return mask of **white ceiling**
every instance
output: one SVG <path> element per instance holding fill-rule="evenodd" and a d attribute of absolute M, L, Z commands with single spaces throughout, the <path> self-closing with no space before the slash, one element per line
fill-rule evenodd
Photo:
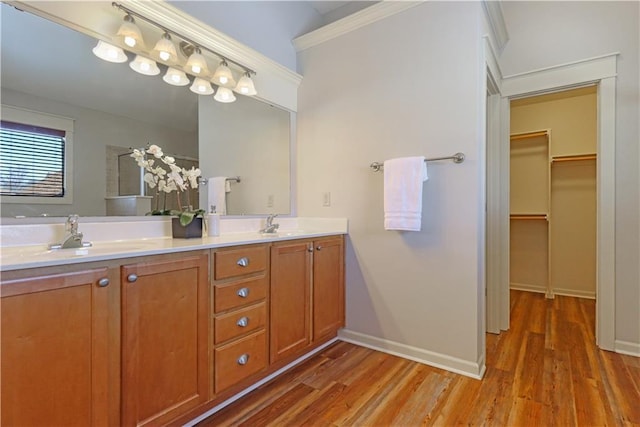
<path fill-rule="evenodd" d="M 308 0 L 308 2 L 319 14 L 323 15 L 341 7 L 348 5 L 352 1 L 328 1 L 312 0 Z"/>

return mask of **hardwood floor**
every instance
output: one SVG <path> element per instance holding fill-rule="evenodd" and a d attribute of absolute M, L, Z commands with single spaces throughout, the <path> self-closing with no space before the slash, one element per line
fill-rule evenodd
<path fill-rule="evenodd" d="M 512 426 L 600 426 L 609 425 L 640 426 L 640 359 L 600 350 L 595 347 L 594 332 L 595 301 L 561 296 L 547 301 L 542 294 L 511 291 L 511 330 L 498 335 L 487 334 L 487 371 L 482 381 L 473 379 L 347 343 L 339 342 L 200 423 L 199 427 L 214 426 L 361 426 L 476 425 Z"/>

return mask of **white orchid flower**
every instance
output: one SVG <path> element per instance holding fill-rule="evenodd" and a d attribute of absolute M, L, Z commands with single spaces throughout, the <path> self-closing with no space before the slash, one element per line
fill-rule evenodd
<path fill-rule="evenodd" d="M 171 181 L 167 181 L 165 186 L 164 186 L 162 191 L 163 191 L 166 193 L 170 193 L 173 191 L 177 191 L 177 188 L 175 182 Z"/>
<path fill-rule="evenodd" d="M 194 167 L 193 166 L 190 170 L 182 169 L 182 172 L 184 176 L 189 182 L 191 187 L 195 189 L 199 188 L 198 187 L 198 178 L 201 174 L 200 168 L 199 170 Z"/>
<path fill-rule="evenodd" d="M 174 158 L 170 156 L 165 156 L 162 160 L 165 164 L 170 165 L 176 164 L 175 163 L 175 158 Z"/>
<path fill-rule="evenodd" d="M 156 185 L 156 179 L 158 178 L 154 177 L 151 173 L 146 173 L 144 176 L 144 181 L 148 184 L 150 188 L 154 188 Z"/>
<path fill-rule="evenodd" d="M 152 145 L 145 151 L 150 154 L 157 158 L 161 158 L 164 155 L 161 148 L 158 146 L 154 144 L 155 145 Z"/>

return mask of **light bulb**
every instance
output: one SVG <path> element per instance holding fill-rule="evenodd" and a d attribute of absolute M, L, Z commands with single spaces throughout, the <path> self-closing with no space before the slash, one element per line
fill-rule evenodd
<path fill-rule="evenodd" d="M 177 60 L 177 53 L 176 48 L 171 39 L 171 37 L 168 32 L 165 32 L 161 38 L 156 44 L 151 55 L 162 61 L 173 63 Z"/>
<path fill-rule="evenodd" d="M 124 21 L 121 25 L 117 32 L 117 36 L 122 37 L 125 44 L 130 47 L 134 47 L 139 44 L 139 45 L 143 45 L 143 40 L 141 32 L 139 28 L 135 23 L 135 21 L 131 15 L 127 14 L 124 18 Z"/>
<path fill-rule="evenodd" d="M 191 91 L 199 95 L 209 95 L 214 93 L 214 90 L 211 85 L 209 81 L 199 77 L 197 77 L 194 81 L 190 88 Z"/>
<path fill-rule="evenodd" d="M 96 46 L 91 51 L 99 58 L 109 62 L 119 63 L 126 62 L 128 58 L 122 49 L 120 48 L 99 40 Z"/>
<path fill-rule="evenodd" d="M 166 52 L 167 51 L 163 51 L 159 52 L 159 57 L 164 61 L 168 61 L 170 58 L 171 57 L 170 53 Z"/>
<path fill-rule="evenodd" d="M 219 102 L 226 103 L 234 102 L 236 99 L 232 91 L 229 89 L 225 87 L 219 87 L 214 99 Z"/>
<path fill-rule="evenodd" d="M 237 92 L 247 96 L 253 96 L 257 94 L 254 84 L 250 76 L 250 72 L 246 72 L 240 79 L 237 86 L 234 90 Z"/>
<path fill-rule="evenodd" d="M 206 61 L 199 48 L 196 47 L 193 53 L 189 57 L 186 65 L 185 66 L 185 70 L 197 76 L 207 74 L 208 71 Z"/>
<path fill-rule="evenodd" d="M 184 72 L 173 67 L 169 67 L 162 79 L 167 83 L 176 86 L 184 86 L 189 84 L 189 80 Z"/>
<path fill-rule="evenodd" d="M 131 47 L 135 47 L 136 43 L 136 39 L 130 36 L 126 36 L 125 38 L 124 36 L 124 42 L 127 46 Z"/>
<path fill-rule="evenodd" d="M 219 85 L 226 86 L 235 86 L 235 81 L 232 73 L 228 66 L 227 61 L 223 60 L 218 67 L 215 72 L 212 79 L 213 82 Z"/>

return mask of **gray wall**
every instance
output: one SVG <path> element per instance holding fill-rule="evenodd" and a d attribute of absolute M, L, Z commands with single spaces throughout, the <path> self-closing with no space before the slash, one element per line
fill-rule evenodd
<path fill-rule="evenodd" d="M 347 252 L 347 329 L 384 342 L 438 355 L 471 365 L 483 358 L 479 320 L 483 241 L 481 228 L 483 211 L 482 174 L 482 113 L 483 103 L 480 31 L 481 5 L 473 2 L 427 2 L 413 8 L 303 51 L 297 57 L 304 78 L 299 93 L 298 130 L 298 206 L 300 216 L 345 217 L 349 218 L 349 242 Z M 457 165 L 450 161 L 430 163 L 423 194 L 422 232 L 385 231 L 383 227 L 383 174 L 371 172 L 369 163 L 396 157 L 423 155 L 433 157 L 451 155 L 459 150 L 468 156 L 463 164 Z M 322 207 L 322 192 L 331 192 L 332 207 Z"/>

